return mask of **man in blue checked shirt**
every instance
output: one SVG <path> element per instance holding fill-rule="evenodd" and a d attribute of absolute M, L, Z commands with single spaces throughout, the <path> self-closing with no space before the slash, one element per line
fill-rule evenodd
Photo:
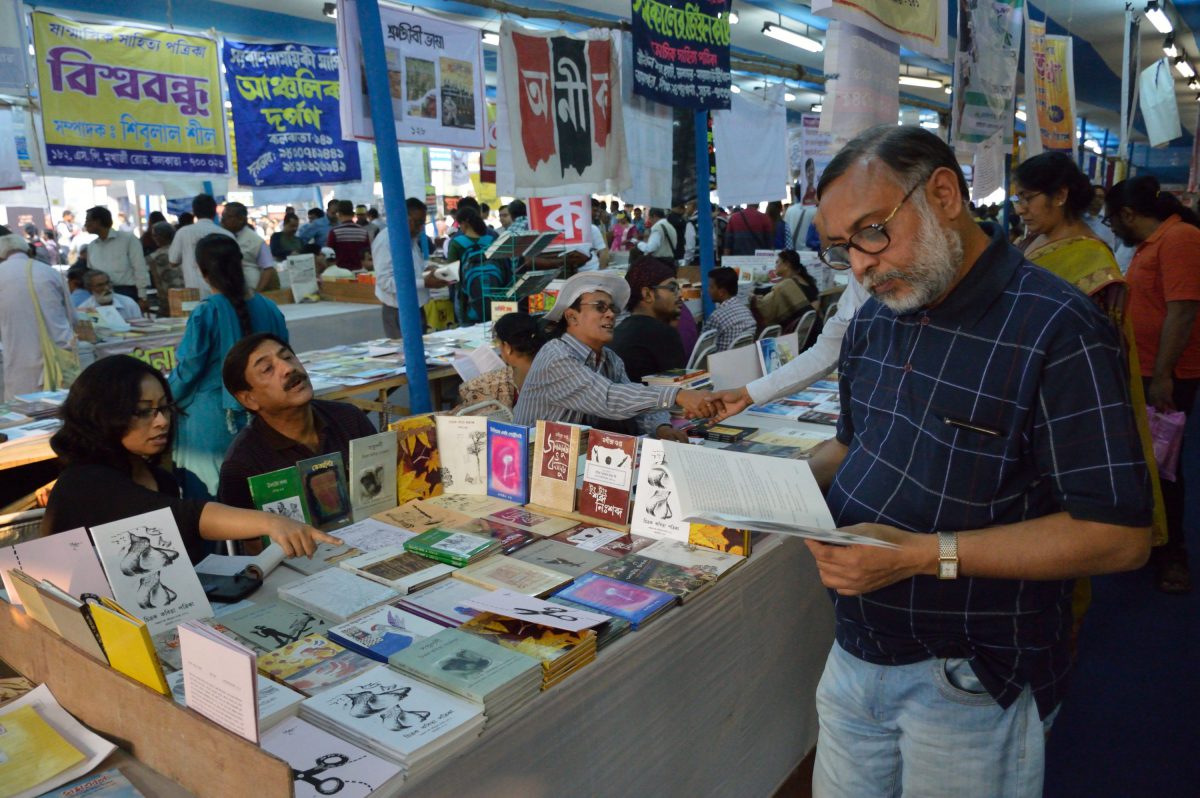
<path fill-rule="evenodd" d="M 817 693 L 820 731 L 814 776 L 815 796 L 1040 796 L 1045 734 L 1060 702 L 1070 664 L 1071 579 L 1139 567 L 1148 559 L 1150 511 L 1148 478 L 1129 404 L 1118 333 L 1085 295 L 1024 259 L 999 228 L 982 229 L 969 218 L 966 183 L 949 146 L 921 128 L 884 126 L 866 131 L 846 146 L 825 169 L 818 191 L 825 240 L 820 256 L 833 269 L 850 269 L 870 295 L 847 329 L 839 365 L 842 414 L 836 435 L 810 461 L 838 526 L 890 541 L 896 548 L 808 544 L 836 607 L 836 640 Z"/>

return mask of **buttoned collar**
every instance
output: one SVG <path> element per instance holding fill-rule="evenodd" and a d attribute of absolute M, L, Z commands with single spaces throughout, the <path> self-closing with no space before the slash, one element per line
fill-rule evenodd
<path fill-rule="evenodd" d="M 598 370 L 604 359 L 604 348 L 599 354 L 571 334 L 567 332 L 562 335 L 560 340 L 566 345 L 569 353 L 574 357 L 593 369 Z"/>

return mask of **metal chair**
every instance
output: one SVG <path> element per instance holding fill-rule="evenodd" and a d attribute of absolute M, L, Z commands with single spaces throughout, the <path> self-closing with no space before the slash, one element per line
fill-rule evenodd
<path fill-rule="evenodd" d="M 823 322 L 827 322 L 836 314 L 839 303 L 835 301 L 829 304 L 825 309 L 822 318 Z"/>
<path fill-rule="evenodd" d="M 716 330 L 711 329 L 701 333 L 697 340 L 687 363 L 687 370 L 690 371 L 705 367 L 705 362 L 708 355 L 715 351 L 718 334 Z"/>
<path fill-rule="evenodd" d="M 747 332 L 738 336 L 730 345 L 729 349 L 736 349 L 744 346 L 753 344 L 755 340 L 753 332 Z"/>
<path fill-rule="evenodd" d="M 810 309 L 803 314 L 796 325 L 795 330 L 797 337 L 797 347 L 799 351 L 803 351 L 806 347 L 807 343 L 817 319 L 817 311 Z"/>
<path fill-rule="evenodd" d="M 779 337 L 782 332 L 782 326 L 779 324 L 772 324 L 764 327 L 762 331 L 759 334 L 757 340 Z"/>

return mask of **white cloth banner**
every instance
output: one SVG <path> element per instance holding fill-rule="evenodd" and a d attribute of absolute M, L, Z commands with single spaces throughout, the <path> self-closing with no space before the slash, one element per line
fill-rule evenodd
<path fill-rule="evenodd" d="M 628 32 L 621 36 L 622 54 L 622 98 L 627 158 L 631 180 L 631 187 L 622 194 L 622 199 L 632 204 L 666 208 L 672 205 L 672 160 L 670 149 L 673 138 L 673 113 L 671 108 L 632 93 L 633 79 L 632 38 Z"/>
<path fill-rule="evenodd" d="M 537 197 L 621 193 L 630 186 L 620 90 L 619 40 L 613 31 L 589 30 L 576 37 L 561 31 L 543 32 L 504 21 L 501 26 L 499 94 L 505 96 L 507 127 L 499 129 L 498 135 L 510 137 L 515 196 Z"/>
<path fill-rule="evenodd" d="M 1146 127 L 1150 145 L 1156 147 L 1166 144 L 1182 135 L 1182 131 L 1172 72 L 1167 58 L 1163 56 L 1140 73 L 1139 80 L 1139 104 Z"/>
<path fill-rule="evenodd" d="M 403 146 L 399 148 L 402 175 L 405 189 L 406 198 L 416 198 L 424 202 L 426 198 L 428 181 L 428 170 L 427 166 L 428 156 L 428 148 Z"/>
<path fill-rule="evenodd" d="M 23 189 L 24 183 L 21 173 L 16 144 L 16 137 L 12 117 L 12 111 L 8 108 L 0 108 L 0 190 Z"/>
<path fill-rule="evenodd" d="M 812 0 L 811 10 L 816 15 L 846 22 L 867 30 L 889 41 L 943 61 L 948 57 L 948 0 L 907 0 L 900 2 L 893 0 Z"/>
<path fill-rule="evenodd" d="M 380 13 L 392 107 L 398 142 L 478 150 L 484 149 L 484 130 L 487 122 L 483 76 L 482 44 L 479 29 L 380 5 Z M 366 140 L 374 139 L 362 54 L 356 0 L 338 0 L 337 30 L 341 89 L 341 120 L 343 136 Z"/>
<path fill-rule="evenodd" d="M 787 129 L 786 106 L 783 100 L 784 85 L 770 87 L 765 98 L 744 92 L 732 96 L 730 111 L 713 111 L 713 144 L 716 156 L 718 194 L 722 205 L 749 204 L 782 199 L 786 196 L 787 164 Z M 746 157 L 750 151 L 755 152 L 754 157 Z"/>
<path fill-rule="evenodd" d="M 833 134 L 834 143 L 840 146 L 861 132 L 879 124 L 894 124 L 899 114 L 899 89 L 896 77 L 899 73 L 899 45 L 849 23 L 836 20 L 830 23 L 824 60 L 825 74 L 833 76 L 827 82 L 820 122 L 820 132 Z"/>
<path fill-rule="evenodd" d="M 27 68 L 25 28 L 20 0 L 0 0 L 0 93 L 23 98 L 26 94 L 26 85 L 29 80 Z"/>
<path fill-rule="evenodd" d="M 972 173 L 972 200 L 978 203 L 1002 187 L 1004 176 L 1004 158 L 1005 150 L 1002 137 L 1002 131 L 999 130 L 979 145 L 975 153 Z"/>

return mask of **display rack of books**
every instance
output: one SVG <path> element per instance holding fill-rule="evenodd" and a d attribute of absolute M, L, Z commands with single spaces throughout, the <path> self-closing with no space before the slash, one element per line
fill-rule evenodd
<path fill-rule="evenodd" d="M 445 471 L 404 504 L 352 522 L 345 513 L 333 513 L 325 527 L 345 540 L 308 558 L 211 556 L 192 569 L 169 510 L 0 548 L 0 569 L 11 606 L 0 611 L 0 658 L 52 689 L 65 708 L 102 733 L 126 742 L 135 756 L 199 795 L 315 796 L 335 780 L 350 794 L 515 794 L 512 781 L 490 793 L 486 766 L 465 786 L 460 775 L 499 755 L 533 757 L 539 745 L 573 758 L 652 733 L 629 751 L 629 772 L 665 775 L 644 753 L 675 735 L 666 763 L 705 743 L 704 727 L 737 715 L 784 741 L 782 750 L 768 754 L 763 784 L 783 778 L 815 738 L 815 715 L 808 707 L 796 717 L 764 717 L 776 702 L 762 679 L 790 691 L 815 683 L 832 631 L 829 609 L 804 548 L 785 538 L 746 530 L 783 531 L 833 542 L 870 543 L 835 530 L 806 463 L 546 425 L 524 430 L 452 423 L 435 425 Z M 234 604 L 209 603 L 202 581 L 252 568 L 267 581 L 259 592 Z M 267 511 L 294 512 L 286 497 L 306 485 L 273 474 L 277 487 L 261 504 Z M 595 794 L 662 793 L 647 782 L 637 791 L 625 772 L 607 775 Z M 506 499 L 513 494 L 559 497 L 558 509 L 535 511 Z M 393 447 L 398 480 L 412 487 L 405 447 Z M 601 762 L 585 761 L 575 783 L 597 783 Z M 744 499 L 713 500 L 712 484 L 722 484 Z M 790 661 L 762 649 L 767 639 L 783 641 Z M 779 607 L 805 607 L 809 618 L 777 617 Z M 671 712 L 644 706 L 659 691 Z M 592 724 L 605 732 L 597 740 L 578 736 Z M 750 667 L 761 671 L 750 681 L 730 677 Z M 595 690 L 612 694 L 602 710 Z M 745 728 L 736 745 L 757 737 Z"/>

